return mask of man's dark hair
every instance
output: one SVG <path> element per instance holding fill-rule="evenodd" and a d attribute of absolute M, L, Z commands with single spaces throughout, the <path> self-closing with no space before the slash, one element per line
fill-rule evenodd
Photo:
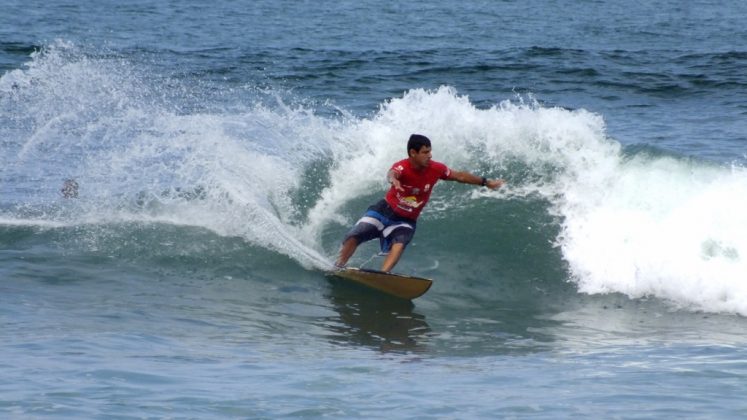
<path fill-rule="evenodd" d="M 407 151 L 409 156 L 409 151 L 414 149 L 418 153 L 423 146 L 431 147 L 431 143 L 428 137 L 418 134 L 412 134 L 409 138 L 407 146 Z"/>

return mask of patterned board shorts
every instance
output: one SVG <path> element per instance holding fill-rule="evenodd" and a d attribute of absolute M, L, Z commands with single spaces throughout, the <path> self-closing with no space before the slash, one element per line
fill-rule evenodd
<path fill-rule="evenodd" d="M 364 215 L 346 235 L 344 241 L 352 237 L 356 238 L 359 244 L 365 242 L 378 238 L 380 239 L 380 245 L 382 253 L 388 253 L 393 243 L 401 243 L 407 246 L 413 237 L 416 229 L 416 222 L 396 215 L 391 209 L 384 199 L 369 207 Z"/>

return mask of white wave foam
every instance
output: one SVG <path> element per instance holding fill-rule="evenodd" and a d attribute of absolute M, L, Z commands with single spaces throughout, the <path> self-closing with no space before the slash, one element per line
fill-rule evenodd
<path fill-rule="evenodd" d="M 52 220 L 38 219 L 22 219 L 12 216 L 8 217 L 0 216 L 0 226 L 24 227 L 53 228 L 59 228 L 66 227 L 68 224 L 61 222 Z"/>
<path fill-rule="evenodd" d="M 589 293 L 622 292 L 632 297 L 653 296 L 672 301 L 679 306 L 708 311 L 747 314 L 747 242 L 745 228 L 747 222 L 747 175 L 746 171 L 715 168 L 664 158 L 638 158 L 622 163 L 614 176 L 599 180 L 599 186 L 590 191 L 589 186 L 576 186 L 568 192 L 579 198 L 565 201 L 560 207 L 566 218 L 560 243 L 581 291 Z"/>
<path fill-rule="evenodd" d="M 321 118 L 307 108 L 286 106 L 280 99 L 273 107 L 251 102 L 216 106 L 212 112 L 177 112 L 178 108 L 152 99 L 163 80 L 142 79 L 146 71 L 134 71 L 130 64 L 82 57 L 65 44 L 34 56 L 28 69 L 15 71 L 0 77 L 1 104 L 13 126 L 2 144 L 3 184 L 5 208 L 39 202 L 49 206 L 58 200 L 61 180 L 75 173 L 80 185 L 80 197 L 61 223 L 91 220 L 153 220 L 204 227 L 222 235 L 235 236 L 287 255 L 307 266 L 329 267 L 321 233 L 332 223 L 350 224 L 340 211 L 346 203 L 363 196 L 385 193 L 385 173 L 391 163 L 406 156 L 406 138 L 415 131 L 433 139 L 434 158 L 452 167 L 497 176 L 518 177 L 510 172 L 518 163 L 525 177 L 494 193 L 466 188 L 458 200 L 446 201 L 437 192 L 427 212 L 456 208 L 468 200 L 515 199 L 538 195 L 547 199 L 563 224 L 558 244 L 581 293 L 623 293 L 631 297 L 656 296 L 683 307 L 747 315 L 747 234 L 747 177 L 743 169 L 717 167 L 679 159 L 638 155 L 625 159 L 618 144 L 606 137 L 604 120 L 595 113 L 506 101 L 488 109 L 478 109 L 448 86 L 432 91 L 415 89 L 385 103 L 372 118 Z M 319 180 L 304 179 L 306 168 L 321 160 L 330 168 Z M 310 203 L 299 205 L 291 197 L 310 185 L 320 191 Z"/>

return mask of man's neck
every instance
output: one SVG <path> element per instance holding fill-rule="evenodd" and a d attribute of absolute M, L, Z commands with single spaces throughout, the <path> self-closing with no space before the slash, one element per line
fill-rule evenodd
<path fill-rule="evenodd" d="M 418 171 L 422 171 L 428 167 L 426 166 L 422 166 L 418 164 L 416 160 L 412 158 L 408 158 L 412 169 Z"/>

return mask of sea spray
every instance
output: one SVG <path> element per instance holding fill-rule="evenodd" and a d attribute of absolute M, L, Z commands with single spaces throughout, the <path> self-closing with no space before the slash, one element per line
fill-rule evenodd
<path fill-rule="evenodd" d="M 305 109 L 279 106 L 270 112 L 259 103 L 233 104 L 230 111 L 179 113 L 180 106 L 161 102 L 159 94 L 142 94 L 141 86 L 149 86 L 157 93 L 159 78 L 151 79 L 143 69 L 134 70 L 129 63 L 89 57 L 66 43 L 33 55 L 28 69 L 15 71 L 0 77 L 0 86 L 14 93 L 4 97 L 2 106 L 16 122 L 8 131 L 12 134 L 10 141 L 3 143 L 4 199 L 3 208 L 9 208 L 4 217 L 16 218 L 63 219 L 66 224 L 99 224 L 140 221 L 149 223 L 158 222 L 204 227 L 222 235 L 242 237 L 249 242 L 293 257 L 306 266 L 329 267 L 328 259 L 313 248 L 294 225 L 295 212 L 289 193 L 298 186 L 304 165 L 326 153 L 316 140 L 318 131 L 332 130 Z M 61 199 L 58 188 L 72 175 L 80 186 L 80 197 L 75 201 Z"/>

